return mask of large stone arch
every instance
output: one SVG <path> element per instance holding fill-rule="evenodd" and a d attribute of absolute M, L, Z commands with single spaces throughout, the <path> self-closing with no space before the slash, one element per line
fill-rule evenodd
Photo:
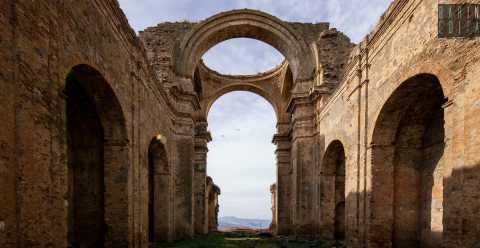
<path fill-rule="evenodd" d="M 200 109 L 198 114 L 204 119 L 206 120 L 211 107 L 216 100 L 225 94 L 236 91 L 244 91 L 253 93 L 258 95 L 265 99 L 272 107 L 279 122 L 286 119 L 285 104 L 286 104 L 282 96 L 280 87 L 283 83 L 285 72 L 289 67 L 288 63 L 284 63 L 277 67 L 266 72 L 254 75 L 243 75 L 239 76 L 235 75 L 224 75 L 210 69 L 204 64 L 200 62 L 196 75 L 201 75 L 200 78 L 206 78 L 201 82 L 202 86 L 202 90 L 200 93 Z"/>
<path fill-rule="evenodd" d="M 114 246 L 123 247 L 128 246 L 129 220 L 128 183 L 129 159 L 128 138 L 126 124 L 122 108 L 113 90 L 100 72 L 91 66 L 85 64 L 81 64 L 73 67 L 67 76 L 65 84 L 65 91 L 67 98 L 67 124 L 69 168 L 69 189 L 70 210 L 75 212 L 74 207 L 81 209 L 92 206 L 75 205 L 75 194 L 80 193 L 83 186 L 98 193 L 103 196 L 93 201 L 98 203 L 97 209 L 102 213 L 91 218 L 95 225 L 105 225 L 99 228 L 95 238 L 91 237 L 92 233 L 84 235 L 88 242 L 95 242 L 95 246 L 101 245 L 97 242 L 103 242 L 105 246 L 110 247 Z M 74 178 L 81 179 L 81 177 L 75 176 L 75 171 L 70 169 L 76 165 L 85 167 L 93 165 L 99 169 L 98 173 L 85 173 L 85 169 L 79 173 L 95 175 L 99 181 L 95 189 L 90 187 L 92 183 L 82 183 L 75 185 Z M 84 227 L 70 223 L 76 218 L 72 216 L 69 220 L 69 229 L 74 232 L 84 228 L 92 230 L 91 223 L 86 222 Z M 83 119 L 86 115 L 92 117 L 97 124 L 92 124 L 92 128 L 97 130 L 86 130 L 85 125 L 87 120 Z M 80 219 L 89 218 L 90 213 L 83 211 L 86 216 L 76 216 Z M 91 106 L 86 109 L 82 109 L 85 104 Z M 88 160 L 94 154 L 97 159 Z M 75 187 L 80 187 L 77 192 L 75 191 Z M 93 140 L 97 145 L 91 145 Z M 72 241 L 79 242 L 73 237 Z M 100 220 L 92 218 L 103 218 Z"/>
<path fill-rule="evenodd" d="M 441 245 L 443 226 L 442 222 L 443 214 L 443 157 L 445 146 L 444 112 L 442 106 L 445 102 L 445 95 L 438 78 L 431 74 L 419 74 L 408 79 L 399 85 L 384 104 L 375 123 L 372 138 L 371 151 L 371 197 L 368 204 L 371 218 L 368 228 L 369 247 L 426 247 L 437 247 Z"/>
<path fill-rule="evenodd" d="M 198 122 L 197 131 L 198 139 L 196 142 L 199 156 L 201 161 L 200 164 L 204 164 L 203 169 L 206 166 L 206 143 L 211 140 L 209 133 L 206 138 L 204 134 L 206 133 L 208 124 L 208 115 L 213 104 L 221 97 L 228 93 L 236 91 L 243 91 L 253 93 L 261 97 L 270 104 L 275 114 L 277 125 L 277 134 L 281 132 L 285 129 L 285 125 L 289 125 L 289 113 L 285 112 L 286 106 L 286 102 L 281 93 L 281 87 L 285 79 L 285 71 L 289 68 L 289 64 L 285 62 L 273 69 L 265 72 L 254 75 L 224 75 L 210 69 L 201 61 L 196 68 L 194 82 L 197 87 L 195 91 L 198 95 L 200 108 L 195 113 L 195 117 Z M 277 180 L 281 194 L 282 200 L 291 186 L 286 182 L 283 170 L 284 166 L 278 170 L 282 172 L 277 174 Z M 285 233 L 285 230 L 290 227 L 285 223 L 284 216 L 290 209 L 283 204 L 279 204 L 276 210 L 280 212 L 283 218 L 279 225 L 282 229 L 281 233 Z M 277 159 L 277 163 L 286 163 L 284 154 L 287 146 L 282 144 L 280 148 L 276 150 Z M 206 175 L 204 169 L 195 172 L 198 177 L 199 187 L 204 193 L 204 179 Z M 201 216 L 204 212 L 203 209 L 197 209 L 197 216 Z M 203 231 L 205 226 L 200 223 L 196 229 Z M 272 133 L 277 146 L 278 146 L 278 135 Z M 208 203 L 206 205 L 208 209 L 212 210 Z M 279 181 L 279 177 L 283 177 Z M 200 198 L 197 202 L 201 202 Z M 211 212 L 207 214 L 213 215 Z"/>
<path fill-rule="evenodd" d="M 304 39 L 288 24 L 275 17 L 263 12 L 247 9 L 230 11 L 217 14 L 196 25 L 184 38 L 177 49 L 175 66 L 178 74 L 187 78 L 193 78 L 195 69 L 203 54 L 209 49 L 215 45 L 223 41 L 234 38 L 250 38 L 259 40 L 271 45 L 283 54 L 286 58 L 291 67 L 294 80 L 305 80 L 313 78 L 315 71 L 315 62 L 312 50 Z"/>
<path fill-rule="evenodd" d="M 393 78 L 396 78 L 386 86 L 379 92 L 380 102 L 381 102 L 380 106 L 384 106 L 388 100 L 399 87 L 406 81 L 419 75 L 434 75 L 437 79 L 444 94 L 446 99 L 450 101 L 454 101 L 455 89 L 455 77 L 448 68 L 448 67 L 436 61 L 430 60 L 420 61 L 412 65 L 399 70 Z M 382 108 L 378 108 L 374 113 L 372 118 L 373 122 L 372 125 L 378 122 L 381 114 Z M 371 128 L 368 134 L 369 143 L 372 143 L 375 129 Z M 378 88 L 381 85 L 377 85 Z"/>
<path fill-rule="evenodd" d="M 271 98 L 273 98 L 270 93 L 266 91 L 257 85 L 248 83 L 239 83 L 237 84 L 232 84 L 225 87 L 220 88 L 215 94 L 205 100 L 205 112 L 207 117 L 212 105 L 222 96 L 231 92 L 238 91 L 242 91 L 254 93 L 260 96 L 270 103 L 278 119 L 278 103 Z"/>

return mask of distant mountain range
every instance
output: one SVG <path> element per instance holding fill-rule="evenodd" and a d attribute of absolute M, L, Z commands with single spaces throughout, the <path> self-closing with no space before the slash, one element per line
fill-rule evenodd
<path fill-rule="evenodd" d="M 218 220 L 218 226 L 219 230 L 222 230 L 236 228 L 257 229 L 265 229 L 269 228 L 271 222 L 270 220 L 254 219 L 239 218 L 230 216 L 225 216 L 227 217 L 220 217 Z"/>

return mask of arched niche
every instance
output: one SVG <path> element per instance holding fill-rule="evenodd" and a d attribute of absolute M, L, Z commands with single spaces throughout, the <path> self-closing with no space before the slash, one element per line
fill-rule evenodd
<path fill-rule="evenodd" d="M 343 144 L 339 141 L 335 139 L 326 149 L 321 166 L 320 175 L 320 181 L 321 221 L 321 235 L 329 239 L 344 240 L 345 236 L 345 173 L 345 152 Z"/>
<path fill-rule="evenodd" d="M 171 179 L 170 175 L 170 171 L 167 154 L 164 143 L 161 136 L 156 136 L 150 143 L 148 151 L 148 196 L 149 194 L 148 207 L 149 230 L 148 234 L 149 242 L 152 243 L 164 241 L 168 241 L 170 229 L 169 216 L 170 211 L 168 202 L 170 201 L 170 183 Z"/>
<path fill-rule="evenodd" d="M 67 136 L 68 178 L 68 238 L 70 245 L 84 247 L 122 246 L 128 243 L 128 172 L 129 168 L 128 141 L 123 112 L 116 96 L 112 89 L 100 72 L 87 65 L 77 65 L 71 69 L 65 80 Z"/>
<path fill-rule="evenodd" d="M 374 247 L 440 247 L 442 243 L 443 223 L 443 155 L 445 147 L 444 114 L 442 106 L 446 100 L 438 78 L 430 74 L 419 74 L 403 82 L 392 94 L 383 106 L 375 123 L 372 140 L 372 188 L 370 206 L 371 216 L 370 231 L 369 235 Z"/>

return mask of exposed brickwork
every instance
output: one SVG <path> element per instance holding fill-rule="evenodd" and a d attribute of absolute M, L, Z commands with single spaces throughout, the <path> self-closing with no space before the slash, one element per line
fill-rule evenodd
<path fill-rule="evenodd" d="M 90 70 L 81 72 L 83 87 L 94 102 L 105 136 L 104 154 L 105 194 L 105 244 L 111 247 L 146 246 L 148 223 L 147 154 L 150 139 L 160 133 L 168 139 L 167 152 L 172 153 L 172 141 L 171 120 L 174 116 L 173 109 L 156 86 L 158 81 L 150 69 L 141 43 L 129 26 L 116 1 L 8 1 L 2 1 L 0 19 L 2 23 L 0 52 L 2 59 L 1 86 L 6 90 L 1 93 L 1 113 L 3 121 L 1 135 L 1 190 L 2 204 L 0 216 L 0 247 L 67 247 L 68 237 L 68 214 L 69 198 L 67 126 L 67 95 L 65 89 L 67 75 L 77 64 Z"/>
<path fill-rule="evenodd" d="M 206 121 L 210 105 L 220 96 L 233 90 L 247 90 L 263 96 L 275 108 L 278 126 L 272 142 L 276 145 L 277 179 L 274 196 L 272 226 L 277 234 L 342 239 L 351 247 L 472 247 L 480 242 L 480 197 L 478 187 L 480 179 L 480 83 L 480 38 L 458 39 L 439 39 L 437 31 L 437 0 L 394 0 L 372 32 L 359 45 L 353 45 L 348 38 L 325 23 L 311 24 L 285 22 L 260 11 L 242 10 L 224 12 L 198 23 L 164 23 L 141 32 L 139 38 L 130 28 L 116 1 L 45 1 L 7 0 L 0 3 L 0 84 L 0 113 L 3 119 L 0 134 L 0 247 L 65 247 L 70 243 L 104 245 L 108 247 L 146 247 L 148 242 L 189 238 L 196 234 L 216 230 L 220 189 L 206 175 L 207 144 L 211 139 Z M 238 37 L 254 38 L 269 43 L 285 55 L 286 61 L 276 69 L 257 75 L 233 76 L 221 75 L 207 68 L 199 59 L 207 49 L 224 40 Z"/>
<path fill-rule="evenodd" d="M 72 72 L 67 78 L 66 88 L 67 102 L 67 130 L 68 134 L 67 138 L 68 156 L 68 184 L 69 205 L 68 217 L 69 223 L 68 232 L 69 245 L 76 246 L 86 246 L 90 247 L 103 245 L 105 233 L 104 210 L 104 182 L 104 132 L 94 104 L 89 98 L 88 94 L 81 86 L 80 80 Z"/>

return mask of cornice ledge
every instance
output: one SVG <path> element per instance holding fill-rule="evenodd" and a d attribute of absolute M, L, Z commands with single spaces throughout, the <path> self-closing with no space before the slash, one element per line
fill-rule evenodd
<path fill-rule="evenodd" d="M 196 153 L 208 153 L 209 150 L 207 146 L 200 144 L 195 143 L 194 148 Z"/>
<path fill-rule="evenodd" d="M 193 136 L 195 135 L 194 124 L 193 119 L 192 121 L 191 115 L 186 114 L 186 116 L 184 113 L 184 116 L 178 116 L 172 120 L 172 122 L 173 126 L 171 130 L 175 135 L 188 136 Z"/>
<path fill-rule="evenodd" d="M 274 144 L 277 144 L 279 142 L 289 142 L 290 140 L 290 133 L 285 133 L 281 134 L 274 134 L 272 139 L 272 143 Z"/>
<path fill-rule="evenodd" d="M 182 90 L 175 86 L 170 88 L 170 92 L 172 96 L 173 96 L 175 101 L 184 102 L 190 103 L 194 111 L 200 110 L 201 106 L 200 107 L 200 102 L 198 96 L 193 92 L 189 92 Z"/>
<path fill-rule="evenodd" d="M 331 95 L 333 91 L 332 90 L 332 89 L 335 84 L 331 83 L 327 84 L 323 84 L 314 86 L 310 91 L 309 94 L 312 100 L 315 101 L 321 98 L 325 95 Z"/>
<path fill-rule="evenodd" d="M 208 141 L 206 142 L 208 142 L 212 141 L 212 137 L 210 132 L 208 131 L 204 132 L 196 133 L 195 135 L 195 139 L 203 139 Z"/>
<path fill-rule="evenodd" d="M 200 139 L 207 140 L 207 142 L 213 141 L 212 140 L 212 139 L 210 131 L 207 130 L 208 125 L 207 121 L 203 120 L 204 119 L 200 119 L 195 121 L 195 137 L 196 139 Z"/>
<path fill-rule="evenodd" d="M 296 106 L 301 105 L 313 104 L 311 97 L 309 93 L 298 93 L 296 94 L 291 94 L 293 95 L 289 98 L 288 103 L 285 110 L 287 111 L 285 112 L 291 113 L 295 110 Z"/>

